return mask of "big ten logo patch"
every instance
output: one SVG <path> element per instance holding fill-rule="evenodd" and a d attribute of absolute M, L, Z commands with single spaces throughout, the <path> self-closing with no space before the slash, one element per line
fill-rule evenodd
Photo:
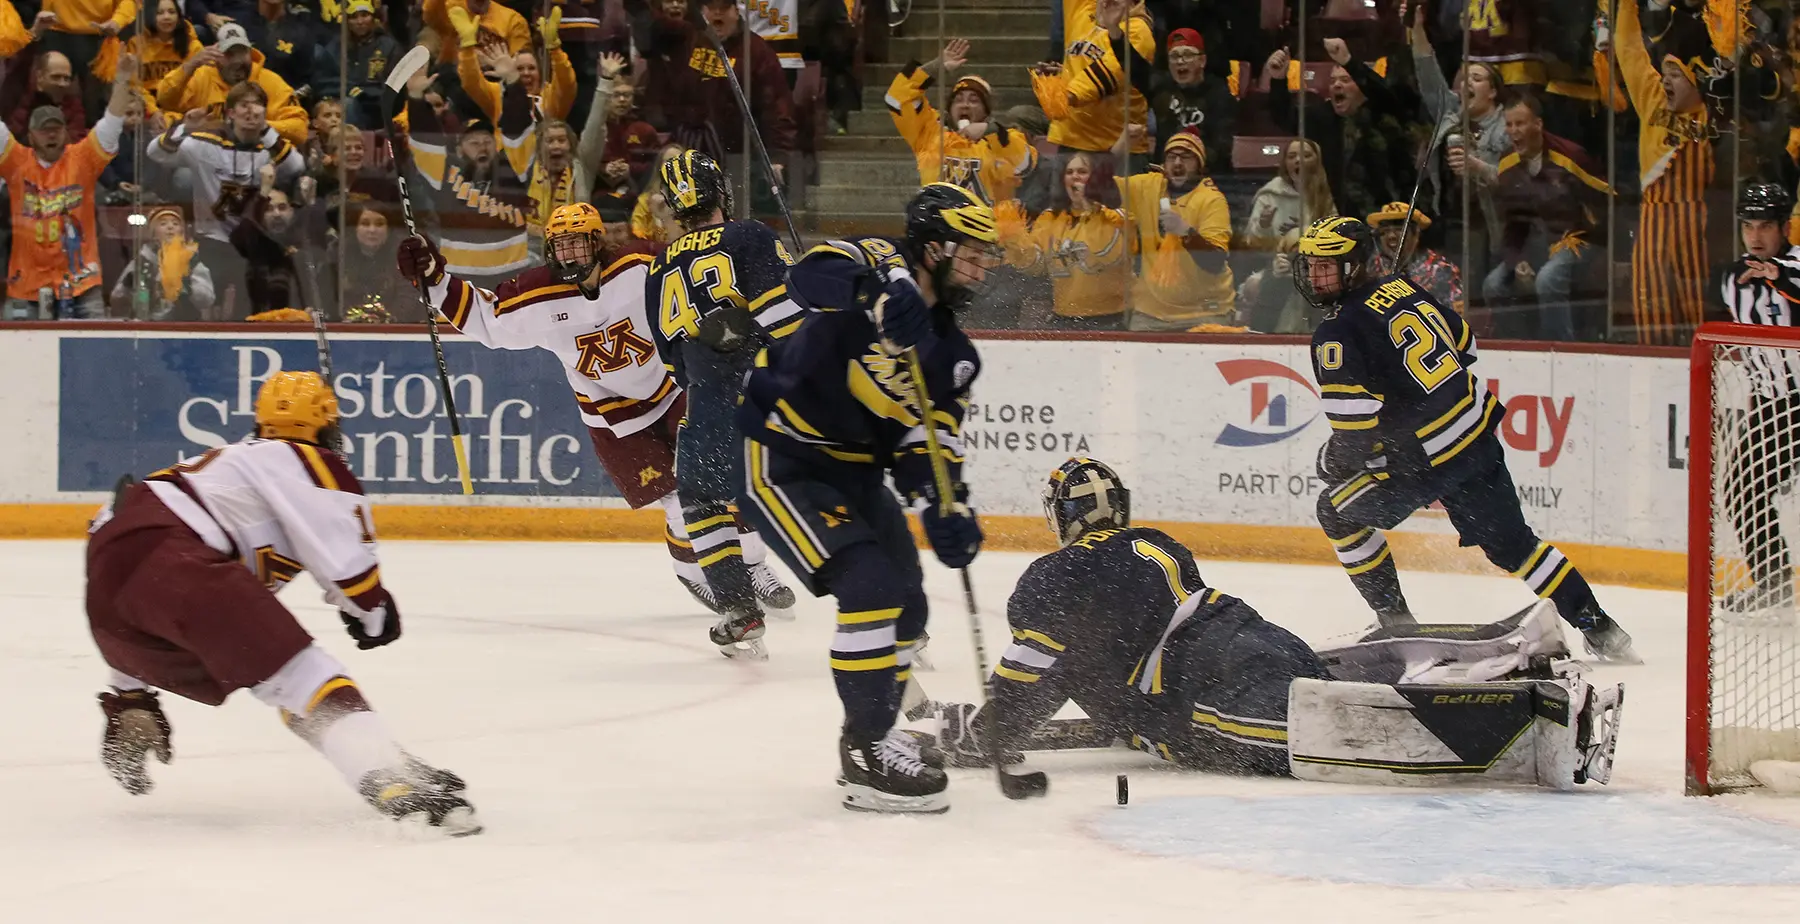
<path fill-rule="evenodd" d="M 1551 468 L 1571 444 L 1567 436 L 1573 413 L 1575 398 L 1571 396 L 1556 397 L 1548 395 L 1517 394 L 1509 398 L 1501 396 L 1499 379 L 1487 379 L 1487 391 L 1501 401 L 1503 411 L 1498 431 L 1504 444 L 1517 451 L 1535 454 L 1539 468 Z"/>
<path fill-rule="evenodd" d="M 1217 362 L 1216 367 L 1228 386 L 1243 386 L 1235 422 L 1227 422 L 1215 440 L 1216 445 L 1235 447 L 1251 447 L 1272 444 L 1297 435 L 1318 417 L 1318 392 L 1306 376 L 1281 363 L 1259 359 L 1240 359 Z"/>

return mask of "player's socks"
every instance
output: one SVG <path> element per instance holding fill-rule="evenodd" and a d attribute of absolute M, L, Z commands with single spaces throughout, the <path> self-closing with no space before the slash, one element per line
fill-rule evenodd
<path fill-rule="evenodd" d="M 1335 547 L 1337 556 L 1353 584 L 1377 616 L 1382 627 L 1416 624 L 1405 600 L 1391 552 L 1382 531 L 1372 528 L 1362 528 L 1342 537 L 1328 535 Z"/>
<path fill-rule="evenodd" d="M 844 787 L 843 804 L 845 808 L 858 811 L 890 813 L 941 813 L 949 810 L 945 771 L 926 764 L 916 739 L 902 731 L 894 728 L 879 736 L 856 734 L 846 727 L 840 738 L 840 785 Z"/>
<path fill-rule="evenodd" d="M 687 538 L 721 614 L 746 613 L 756 608 L 755 590 L 743 557 L 735 516 L 726 505 L 719 503 L 704 503 L 686 507 L 684 512 Z"/>

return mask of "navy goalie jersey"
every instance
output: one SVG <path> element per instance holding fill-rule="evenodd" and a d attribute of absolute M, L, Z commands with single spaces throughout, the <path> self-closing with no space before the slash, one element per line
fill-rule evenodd
<path fill-rule="evenodd" d="M 779 452 L 892 468 L 896 488 L 910 499 L 927 496 L 933 474 L 912 380 L 903 358 L 888 355 L 879 342 L 871 310 L 890 274 L 914 271 L 896 243 L 877 236 L 833 241 L 813 248 L 789 272 L 789 289 L 796 301 L 809 310 L 797 331 L 759 355 L 738 420 L 744 434 Z M 969 388 L 979 371 L 979 357 L 971 340 L 957 327 L 950 309 L 934 308 L 933 332 L 917 348 L 933 411 L 933 426 L 953 481 L 959 485 L 963 453 L 961 431 Z"/>
<path fill-rule="evenodd" d="M 1477 439 L 1497 425 L 1497 401 L 1468 367 L 1477 359 L 1474 337 L 1465 321 L 1403 275 L 1386 275 L 1345 294 L 1336 313 L 1323 321 L 1313 335 L 1313 371 L 1320 388 L 1322 407 L 1333 429 L 1327 452 L 1344 468 L 1359 467 L 1374 457 L 1384 457 L 1388 470 L 1417 475 L 1451 464 Z"/>

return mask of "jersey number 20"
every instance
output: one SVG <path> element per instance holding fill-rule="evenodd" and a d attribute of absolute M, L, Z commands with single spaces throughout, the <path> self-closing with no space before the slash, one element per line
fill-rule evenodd
<path fill-rule="evenodd" d="M 1389 325 L 1391 343 L 1403 350 L 1404 362 L 1409 373 L 1426 392 L 1431 392 L 1462 369 L 1454 348 L 1455 339 L 1443 314 L 1430 304 L 1420 303 L 1392 315 Z"/>
<path fill-rule="evenodd" d="M 738 287 L 734 267 L 730 255 L 724 252 L 712 252 L 695 260 L 687 266 L 685 276 L 681 268 L 672 268 L 663 275 L 661 282 L 659 325 L 665 339 L 673 341 L 683 335 L 696 337 L 702 312 L 695 308 L 689 290 L 690 283 L 695 290 L 703 290 L 716 306 L 733 305 L 739 308 L 747 308 L 748 302 Z"/>

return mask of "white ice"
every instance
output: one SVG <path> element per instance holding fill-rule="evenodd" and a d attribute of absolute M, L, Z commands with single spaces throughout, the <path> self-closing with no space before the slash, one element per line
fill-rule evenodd
<path fill-rule="evenodd" d="M 128 797 L 96 760 L 101 717 L 94 699 L 103 674 L 82 618 L 82 545 L 74 542 L 0 543 L 0 922 L 361 922 L 1112 921 L 1305 922 L 1788 921 L 1800 920 L 1800 889 L 1638 886 L 1580 890 L 1383 888 L 1213 869 L 1192 860 L 1155 858 L 1100 841 L 1092 828 L 1113 806 L 1114 773 L 1130 770 L 1134 811 L 1153 811 L 1156 798 L 1190 794 L 1357 793 L 1345 787 L 1174 773 L 1127 752 L 1067 754 L 1035 762 L 1054 779 L 1048 799 L 1007 803 L 984 771 L 953 771 L 953 811 L 934 818 L 871 817 L 843 811 L 834 782 L 839 711 L 826 664 L 830 600 L 802 599 L 798 622 L 772 624 L 767 664 L 729 663 L 704 638 L 709 621 L 673 580 L 660 545 L 386 542 L 383 573 L 405 612 L 405 638 L 389 648 L 357 653 L 306 577 L 283 594 L 308 628 L 341 657 L 408 748 L 465 776 L 489 831 L 468 840 L 412 840 L 362 806 L 326 765 L 248 695 L 213 710 L 165 696 L 177 755 L 148 797 Z M 1680 792 L 1683 620 L 1679 594 L 1601 587 L 1602 602 L 1634 632 L 1649 666 L 1598 671 L 1601 681 L 1626 680 L 1631 691 L 1612 794 L 1664 800 Z M 1367 613 L 1338 569 L 1204 562 L 1203 575 L 1315 644 L 1362 627 Z M 928 565 L 935 671 L 920 675 L 935 699 L 969 699 L 977 688 L 960 596 L 951 573 Z M 1405 573 L 1407 589 L 1420 613 L 1441 621 L 1497 619 L 1529 601 L 1514 579 Z M 1004 600 L 1029 555 L 988 553 L 973 568 L 990 645 L 1002 639 Z M 1800 823 L 1794 804 L 1738 798 L 1749 810 Z"/>

